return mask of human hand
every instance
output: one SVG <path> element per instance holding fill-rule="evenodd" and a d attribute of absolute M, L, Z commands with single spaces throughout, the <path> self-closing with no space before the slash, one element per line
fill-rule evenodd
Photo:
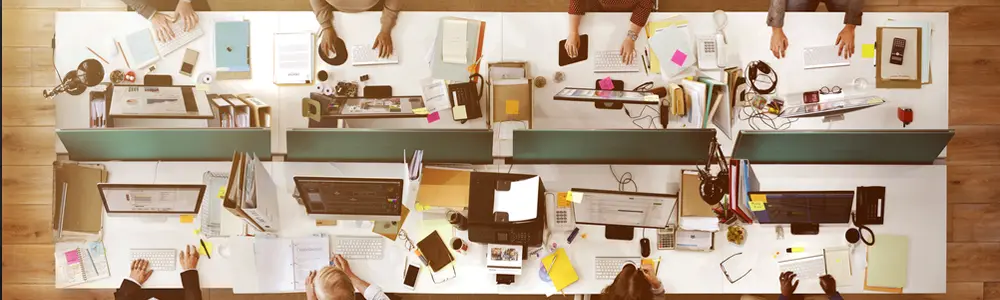
<path fill-rule="evenodd" d="M 660 280 L 656 277 L 655 273 L 654 266 L 649 264 L 642 264 L 641 270 L 646 279 L 651 285 L 652 289 L 659 289 L 662 284 Z"/>
<path fill-rule="evenodd" d="M 140 285 L 144 284 L 152 274 L 153 270 L 149 269 L 149 262 L 143 259 L 141 259 L 132 261 L 131 265 L 129 278 L 133 279 L 135 281 Z"/>
<path fill-rule="evenodd" d="M 797 276 L 792 272 L 784 272 L 779 277 L 781 284 L 781 294 L 786 297 L 793 295 L 799 283 L 795 278 Z"/>
<path fill-rule="evenodd" d="M 161 42 L 166 42 L 173 39 L 175 36 L 169 24 L 176 20 L 165 14 L 159 13 L 155 13 L 150 19 L 151 24 L 152 24 L 158 40 Z"/>
<path fill-rule="evenodd" d="M 836 286 L 836 282 L 834 278 L 830 275 L 825 275 L 820 278 L 820 284 L 825 294 L 829 296 L 833 295 L 837 293 Z"/>
<path fill-rule="evenodd" d="M 386 58 L 390 56 L 393 52 L 393 48 L 392 39 L 390 32 L 386 31 L 381 31 L 377 36 L 372 48 L 373 49 L 379 49 L 379 58 Z"/>
<path fill-rule="evenodd" d="M 355 277 L 355 276 L 351 270 L 349 263 L 342 255 L 338 254 L 334 256 L 333 262 L 335 263 L 335 267 L 339 268 L 345 272 L 348 276 L 352 278 Z"/>
<path fill-rule="evenodd" d="M 192 245 L 187 245 L 186 250 L 182 250 L 180 254 L 180 263 L 184 271 L 191 270 L 196 270 L 199 259 L 199 254 L 196 247 Z"/>
<path fill-rule="evenodd" d="M 320 48 L 323 54 L 329 55 L 328 57 L 336 57 L 335 42 L 337 39 L 337 35 L 335 31 L 332 27 L 328 28 L 324 28 L 321 32 L 321 39 Z"/>
<path fill-rule="evenodd" d="M 184 20 L 184 27 L 185 33 L 195 28 L 199 21 L 198 16 L 195 12 L 190 2 L 183 0 L 179 0 L 175 10 L 177 14 L 177 20 Z"/>
<path fill-rule="evenodd" d="M 627 65 L 632 63 L 634 58 L 635 52 L 635 41 L 630 38 L 626 37 L 623 42 L 620 49 L 620 54 L 622 58 L 622 62 Z"/>
<path fill-rule="evenodd" d="M 785 57 L 785 52 L 788 47 L 788 41 L 786 36 L 781 28 L 773 28 L 771 37 L 770 46 L 773 55 L 777 58 L 781 58 Z"/>
<path fill-rule="evenodd" d="M 319 299 L 317 297 L 314 289 L 315 287 L 313 282 L 317 273 L 317 271 L 310 271 L 305 282 L 307 300 L 315 300 Z"/>
<path fill-rule="evenodd" d="M 580 38 L 577 33 L 573 32 L 568 37 L 564 46 L 567 53 L 569 57 L 573 58 L 577 57 L 580 42 Z"/>
<path fill-rule="evenodd" d="M 836 45 L 838 45 L 838 55 L 845 58 L 849 58 L 853 55 L 855 48 L 855 29 L 856 25 L 851 24 L 847 24 L 837 36 Z"/>

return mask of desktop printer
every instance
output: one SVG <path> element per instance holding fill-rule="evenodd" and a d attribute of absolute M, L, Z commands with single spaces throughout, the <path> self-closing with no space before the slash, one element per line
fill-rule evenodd
<path fill-rule="evenodd" d="M 544 187 L 540 179 L 538 183 L 536 207 L 536 215 L 534 219 L 510 222 L 504 213 L 495 213 L 494 208 L 496 191 L 510 191 L 512 182 L 530 179 L 536 175 L 472 172 L 470 176 L 469 199 L 469 240 L 478 243 L 487 243 L 521 245 L 528 247 L 542 246 L 546 212 L 545 207 Z"/>

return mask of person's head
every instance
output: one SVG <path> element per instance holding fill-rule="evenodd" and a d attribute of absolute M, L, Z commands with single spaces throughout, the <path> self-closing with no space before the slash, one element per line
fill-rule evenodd
<path fill-rule="evenodd" d="M 603 289 L 601 299 L 614 300 L 648 300 L 653 299 L 652 286 L 642 271 L 633 264 L 626 264 L 611 284 Z"/>
<path fill-rule="evenodd" d="M 319 300 L 354 300 L 354 288 L 348 276 L 343 270 L 331 266 L 327 266 L 318 271 L 313 283 L 316 295 Z"/>

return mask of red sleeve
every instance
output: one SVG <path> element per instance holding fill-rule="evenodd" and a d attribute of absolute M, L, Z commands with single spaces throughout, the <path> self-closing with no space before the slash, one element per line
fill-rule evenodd
<path fill-rule="evenodd" d="M 586 1 L 588 0 L 570 0 L 569 2 L 569 6 L 568 13 L 571 14 L 578 15 L 582 15 L 586 13 L 587 12 Z"/>
<path fill-rule="evenodd" d="M 636 4 L 632 11 L 631 22 L 641 27 L 645 26 L 648 18 L 653 8 L 653 0 L 637 0 Z"/>

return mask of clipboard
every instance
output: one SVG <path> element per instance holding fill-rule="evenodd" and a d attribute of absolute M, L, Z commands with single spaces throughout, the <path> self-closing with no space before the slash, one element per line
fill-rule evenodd
<path fill-rule="evenodd" d="M 876 34 L 876 88 L 894 88 L 917 89 L 921 88 L 922 82 L 922 52 L 922 29 L 918 27 L 878 27 Z M 882 75 L 883 69 L 883 64 L 890 54 L 892 46 L 892 39 L 899 32 L 911 31 L 906 33 L 907 39 L 907 44 L 904 51 L 904 66 L 910 64 L 915 65 L 915 75 L 908 79 L 901 80 L 893 79 L 884 79 Z M 894 35 L 883 39 L 883 35 L 887 33 Z M 917 41 L 913 45 L 912 41 Z"/>
<path fill-rule="evenodd" d="M 527 122 L 527 129 L 532 128 L 533 112 L 533 107 L 532 78 L 529 73 L 530 68 L 527 62 L 521 61 L 516 62 L 497 62 L 488 64 L 488 69 L 496 67 L 513 68 L 520 68 L 524 69 L 525 78 L 527 79 L 527 84 L 519 85 L 504 85 L 490 84 L 490 90 L 491 111 L 493 122 L 496 123 L 510 121 L 522 121 Z M 491 73 L 489 69 L 487 75 Z"/>

